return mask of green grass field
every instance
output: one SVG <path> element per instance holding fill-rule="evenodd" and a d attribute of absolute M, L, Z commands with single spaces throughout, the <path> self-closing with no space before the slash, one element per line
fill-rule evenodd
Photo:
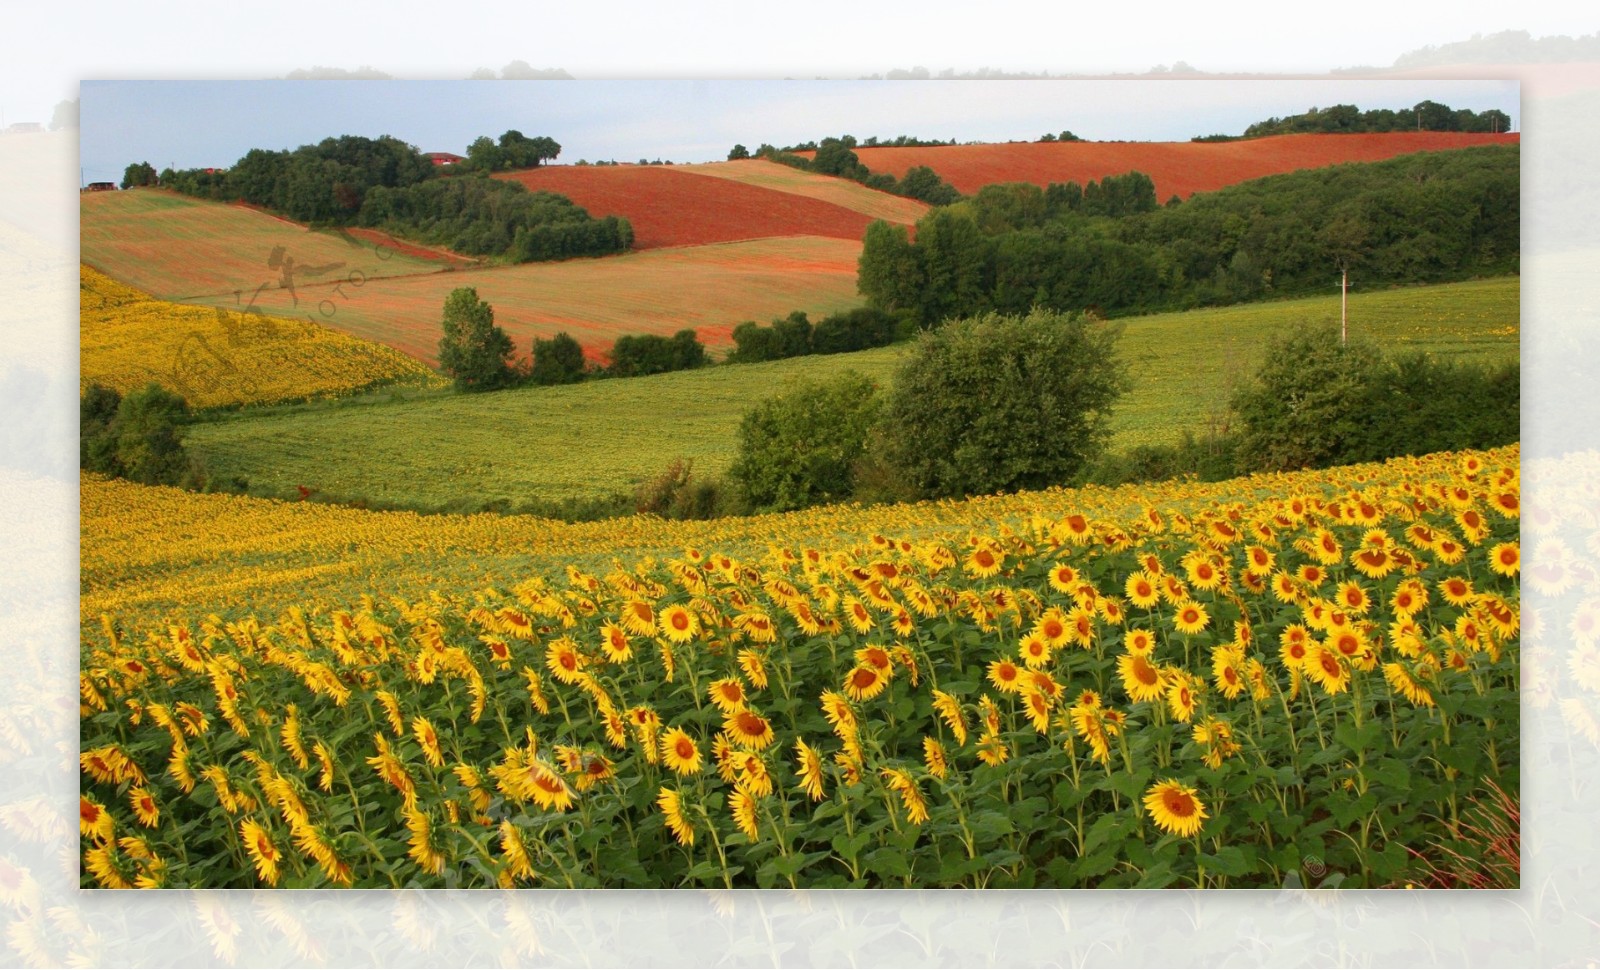
<path fill-rule="evenodd" d="M 852 368 L 887 384 L 908 348 L 902 345 L 870 351 L 552 388 L 536 388 L 474 396 L 445 393 L 410 397 L 379 396 L 365 400 L 226 417 L 190 428 L 189 442 L 215 475 L 246 477 L 256 493 L 287 495 L 303 484 L 335 499 L 356 498 L 431 509 L 466 501 L 585 498 L 629 489 L 661 472 L 674 458 L 690 458 L 699 473 L 720 474 L 733 458 L 739 419 L 753 404 L 789 382 L 820 379 Z M 1338 320 L 1337 292 L 1325 297 L 1128 319 L 1121 347 L 1135 384 L 1115 414 L 1116 448 L 1174 441 L 1185 429 L 1202 430 L 1213 416 L 1221 416 L 1233 387 L 1248 378 L 1262 349 L 1274 333 L 1304 321 Z M 1519 348 L 1519 279 L 1501 279 L 1351 295 L 1350 331 L 1390 346 L 1478 362 L 1517 360 Z"/>

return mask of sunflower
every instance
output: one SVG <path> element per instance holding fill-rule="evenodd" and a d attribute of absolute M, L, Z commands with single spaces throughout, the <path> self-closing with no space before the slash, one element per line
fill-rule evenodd
<path fill-rule="evenodd" d="M 914 825 L 920 825 L 928 820 L 929 816 L 925 802 L 915 781 L 907 770 L 899 768 L 884 768 L 881 773 L 889 789 L 899 794 L 909 822 Z"/>
<path fill-rule="evenodd" d="M 1350 564 L 1365 576 L 1372 579 L 1381 579 L 1393 572 L 1400 564 L 1400 560 L 1385 547 L 1363 547 L 1350 555 Z"/>
<path fill-rule="evenodd" d="M 1196 701 L 1190 675 L 1180 672 L 1170 678 L 1166 691 L 1166 698 L 1169 712 L 1175 720 L 1186 723 L 1192 720 L 1196 710 Z"/>
<path fill-rule="evenodd" d="M 142 786 L 138 786 L 131 789 L 129 793 L 129 801 L 139 823 L 145 827 L 152 828 L 159 824 L 160 810 L 152 794 Z"/>
<path fill-rule="evenodd" d="M 1372 603 L 1371 597 L 1361 585 L 1352 579 L 1339 585 L 1336 594 L 1336 600 L 1340 607 L 1346 612 L 1358 615 L 1365 615 L 1369 610 Z"/>
<path fill-rule="evenodd" d="M 1403 665 L 1397 662 L 1384 664 L 1383 671 L 1385 679 L 1395 693 L 1399 694 L 1414 706 L 1433 707 L 1435 702 L 1431 692 L 1419 683 Z"/>
<path fill-rule="evenodd" d="M 658 627 L 662 635 L 672 642 L 680 644 L 693 639 L 701 630 L 700 620 L 696 614 L 681 604 L 673 604 L 662 609 L 658 618 Z"/>
<path fill-rule="evenodd" d="M 893 677 L 893 658 L 890 650 L 878 645 L 869 645 L 855 651 L 854 658 L 859 665 L 872 667 L 887 678 Z"/>
<path fill-rule="evenodd" d="M 114 824 L 112 816 L 103 806 L 80 794 L 80 834 L 99 842 L 107 842 L 112 838 Z"/>
<path fill-rule="evenodd" d="M 282 859 L 282 853 L 274 844 L 265 828 L 255 820 L 247 818 L 241 821 L 239 829 L 240 837 L 251 859 L 260 880 L 270 886 L 275 886 L 279 876 L 278 864 Z"/>
<path fill-rule="evenodd" d="M 858 724 L 854 712 L 845 696 L 833 691 L 824 691 L 820 697 L 824 714 L 835 733 L 843 739 L 855 736 Z"/>
<path fill-rule="evenodd" d="M 1043 691 L 1029 689 L 1024 694 L 1024 711 L 1035 730 L 1040 734 L 1048 734 L 1050 716 L 1054 706 L 1052 697 Z"/>
<path fill-rule="evenodd" d="M 977 753 L 978 758 L 988 765 L 998 766 L 1006 762 L 1009 757 L 1009 750 L 997 734 L 987 733 L 980 738 Z"/>
<path fill-rule="evenodd" d="M 820 754 L 801 739 L 797 738 L 795 746 L 797 765 L 797 772 L 802 790 L 814 801 L 822 801 L 825 797 L 823 766 Z"/>
<path fill-rule="evenodd" d="M 1154 650 L 1156 643 L 1154 634 L 1147 630 L 1135 629 L 1127 632 L 1124 638 L 1124 647 L 1129 653 L 1142 654 L 1147 654 Z"/>
<path fill-rule="evenodd" d="M 618 624 L 607 622 L 601 626 L 601 645 L 603 654 L 608 662 L 615 664 L 625 663 L 633 657 L 633 651 L 624 628 Z"/>
<path fill-rule="evenodd" d="M 946 752 L 942 744 L 938 740 L 926 735 L 923 739 L 924 763 L 932 777 L 942 779 L 948 776 L 948 760 Z"/>
<path fill-rule="evenodd" d="M 1347 690 L 1351 682 L 1351 674 L 1338 652 L 1318 644 L 1311 650 L 1307 660 L 1303 667 L 1304 672 L 1330 696 L 1335 696 Z"/>
<path fill-rule="evenodd" d="M 1443 598 L 1453 606 L 1464 607 L 1471 603 L 1475 595 L 1473 586 L 1470 580 L 1457 576 L 1451 576 L 1439 582 L 1438 587 Z"/>
<path fill-rule="evenodd" d="M 1102 717 L 1102 709 L 1079 704 L 1070 709 L 1070 717 L 1075 733 L 1089 745 L 1091 756 L 1103 765 L 1110 765 L 1110 734 Z"/>
<path fill-rule="evenodd" d="M 689 846 L 693 845 L 695 838 L 695 831 L 685 815 L 681 792 L 663 786 L 659 791 L 656 803 L 665 818 L 665 824 L 680 845 Z"/>
<path fill-rule="evenodd" d="M 642 600 L 631 600 L 624 606 L 621 617 L 622 624 L 629 633 L 640 636 L 651 636 L 656 632 L 657 626 L 656 614 L 652 605 Z"/>
<path fill-rule="evenodd" d="M 546 666 L 558 681 L 570 685 L 582 680 L 584 661 L 576 645 L 570 638 L 562 637 L 551 642 L 546 651 Z"/>
<path fill-rule="evenodd" d="M 1141 652 L 1123 653 L 1118 659 L 1118 669 L 1124 690 L 1131 702 L 1145 702 L 1159 699 L 1163 691 L 1162 677 L 1158 668 Z"/>
<path fill-rule="evenodd" d="M 1181 784 L 1175 780 L 1167 779 L 1154 784 L 1146 793 L 1144 800 L 1145 807 L 1155 824 L 1165 832 L 1183 837 L 1198 835 L 1207 816 L 1204 803 L 1197 797 L 1196 789 Z"/>
<path fill-rule="evenodd" d="M 1159 601 L 1160 593 L 1156 579 L 1146 570 L 1138 570 L 1129 575 L 1124 587 L 1125 594 L 1134 606 L 1144 609 L 1152 608 Z"/>
<path fill-rule="evenodd" d="M 876 667 L 863 664 L 852 668 L 846 676 L 843 688 L 850 698 L 858 702 L 872 699 L 882 693 L 888 682 L 888 678 Z"/>
<path fill-rule="evenodd" d="M 1051 647 L 1044 637 L 1036 632 L 1031 632 L 1022 638 L 1019 647 L 1019 654 L 1024 664 L 1031 669 L 1036 669 L 1047 665 L 1051 658 Z"/>
<path fill-rule="evenodd" d="M 767 747 L 773 742 L 775 736 L 770 722 L 756 712 L 747 709 L 727 714 L 724 720 L 723 729 L 735 743 L 747 748 L 758 751 Z"/>
<path fill-rule="evenodd" d="M 969 575 L 981 579 L 993 577 L 1001 571 L 1004 560 L 1004 552 L 985 544 L 977 547 L 966 559 L 965 568 Z"/>
<path fill-rule="evenodd" d="M 1330 566 L 1340 562 L 1343 558 L 1343 551 L 1334 534 L 1325 528 L 1317 528 L 1306 551 L 1322 565 Z"/>
<path fill-rule="evenodd" d="M 932 695 L 933 708 L 951 731 L 958 746 L 965 745 L 967 737 L 967 725 L 959 701 L 951 695 L 935 688 Z"/>
<path fill-rule="evenodd" d="M 1428 602 L 1428 593 L 1426 585 L 1413 577 L 1399 583 L 1391 600 L 1391 605 L 1398 616 L 1410 617 L 1425 607 Z"/>
<path fill-rule="evenodd" d="M 1280 659 L 1285 668 L 1293 670 L 1301 667 L 1307 658 L 1313 640 L 1310 632 L 1304 625 L 1294 624 L 1286 628 L 1280 636 Z"/>
<path fill-rule="evenodd" d="M 858 633 L 864 634 L 869 632 L 875 627 L 875 622 L 871 613 L 863 602 L 854 596 L 844 598 L 844 613 L 847 623 Z"/>
<path fill-rule="evenodd" d="M 729 800 L 730 806 L 736 825 L 749 841 L 754 842 L 759 839 L 757 812 L 758 798 L 743 787 L 736 787 Z"/>
<path fill-rule="evenodd" d="M 1250 569 L 1258 573 L 1268 573 L 1276 563 L 1276 557 L 1271 551 L 1260 545 L 1250 545 L 1245 549 L 1246 560 Z"/>
<path fill-rule="evenodd" d="M 1121 625 L 1125 617 L 1124 608 L 1120 601 L 1112 597 L 1100 597 L 1096 603 L 1096 610 L 1106 623 L 1112 625 Z"/>
<path fill-rule="evenodd" d="M 1454 565 L 1462 561 L 1465 556 L 1465 547 L 1460 543 L 1449 537 L 1442 537 L 1435 543 L 1434 552 L 1442 563 L 1446 565 Z"/>
<path fill-rule="evenodd" d="M 1516 575 L 1520 568 L 1520 551 L 1518 543 L 1514 542 L 1499 543 L 1491 549 L 1489 556 L 1490 569 L 1497 574 L 1508 578 Z"/>
<path fill-rule="evenodd" d="M 1184 634 L 1197 634 L 1204 630 L 1209 622 L 1209 616 L 1202 605 L 1189 601 L 1178 606 L 1173 619 L 1174 626 L 1177 631 Z"/>
<path fill-rule="evenodd" d="M 1018 665 L 1009 659 L 1003 658 L 991 662 L 987 669 L 988 680 L 999 690 L 1004 693 L 1016 693 L 1020 691 L 1022 670 Z"/>
<path fill-rule="evenodd" d="M 1063 647 L 1068 641 L 1070 634 L 1066 619 L 1057 608 L 1051 608 L 1041 615 L 1032 630 L 1032 635 L 1043 640 L 1048 650 Z"/>
<path fill-rule="evenodd" d="M 736 676 L 713 681 L 707 688 L 708 697 L 715 706 L 726 715 L 744 709 L 748 698 L 742 683 Z"/>
<path fill-rule="evenodd" d="M 1190 582 L 1196 588 L 1203 591 L 1212 591 L 1221 587 L 1227 576 L 1210 557 L 1197 550 L 1184 557 L 1183 563 Z"/>
<path fill-rule="evenodd" d="M 419 715 L 412 722 L 413 733 L 422 750 L 427 763 L 436 768 L 443 768 L 444 760 L 436 730 L 431 723 L 424 717 Z"/>
<path fill-rule="evenodd" d="M 1217 770 L 1226 759 L 1238 753 L 1242 748 L 1234 741 L 1231 726 L 1228 721 L 1208 716 L 1192 729 L 1191 736 L 1193 741 L 1204 748 L 1203 762 L 1212 768 Z"/>
<path fill-rule="evenodd" d="M 662 763 L 677 774 L 686 776 L 696 774 L 702 770 L 702 761 L 701 754 L 694 740 L 682 728 L 674 727 L 662 734 L 659 741 L 659 747 Z"/>
<path fill-rule="evenodd" d="M 1058 562 L 1051 569 L 1049 575 L 1049 584 L 1054 591 L 1064 594 L 1070 594 L 1078 581 L 1079 573 L 1075 568 L 1065 563 Z"/>

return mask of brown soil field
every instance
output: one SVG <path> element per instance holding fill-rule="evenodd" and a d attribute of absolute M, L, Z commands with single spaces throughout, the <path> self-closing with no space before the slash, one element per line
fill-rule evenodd
<path fill-rule="evenodd" d="M 1442 132 L 1407 132 L 1379 134 L 1315 134 L 1278 136 L 1219 143 L 1171 142 L 1074 142 L 859 148 L 855 150 L 862 163 L 874 172 L 888 172 L 900 179 L 912 166 L 927 165 L 966 195 L 989 184 L 1023 181 L 1043 186 L 1053 182 L 1085 182 L 1137 170 L 1152 177 L 1159 201 L 1219 189 L 1238 182 L 1291 171 L 1351 162 L 1372 162 L 1419 151 L 1444 150 L 1487 144 L 1518 143 L 1518 134 L 1473 134 Z"/>
<path fill-rule="evenodd" d="M 529 188 L 562 194 L 597 218 L 612 215 L 628 218 L 634 229 L 635 249 L 642 250 L 787 236 L 823 236 L 860 242 L 873 216 L 821 198 L 665 166 L 559 166 L 522 170 L 496 176 L 516 180 Z"/>

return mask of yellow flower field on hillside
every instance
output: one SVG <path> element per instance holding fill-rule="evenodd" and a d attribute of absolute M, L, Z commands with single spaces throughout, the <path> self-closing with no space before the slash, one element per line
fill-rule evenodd
<path fill-rule="evenodd" d="M 153 381 L 183 396 L 192 408 L 258 404 L 340 396 L 381 385 L 400 383 L 442 387 L 445 381 L 421 363 L 393 349 L 335 331 L 304 318 L 296 320 L 158 300 L 84 265 L 80 267 L 80 390 L 95 382 L 126 394 Z"/>

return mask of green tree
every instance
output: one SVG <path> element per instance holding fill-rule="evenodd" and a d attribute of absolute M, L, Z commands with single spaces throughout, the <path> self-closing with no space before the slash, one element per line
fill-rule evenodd
<path fill-rule="evenodd" d="M 851 370 L 825 382 L 796 386 L 762 402 L 746 414 L 740 425 L 737 456 L 727 475 L 757 512 L 784 511 L 849 499 L 853 491 L 855 470 L 864 454 L 866 439 L 879 413 L 879 400 L 871 380 Z"/>
<path fill-rule="evenodd" d="M 459 389 L 473 391 L 489 390 L 509 386 L 517 377 L 512 361 L 514 350 L 512 341 L 503 329 L 493 323 L 493 308 L 479 298 L 475 288 L 464 287 L 453 290 L 444 303 L 442 326 L 443 332 L 438 353 L 440 369 L 454 380 Z"/>
<path fill-rule="evenodd" d="M 742 144 L 737 144 L 728 152 L 727 160 L 738 160 L 747 159 L 751 157 L 749 150 Z"/>
<path fill-rule="evenodd" d="M 140 162 L 127 165 L 120 187 L 124 189 L 157 184 L 157 172 L 149 162 Z"/>
<path fill-rule="evenodd" d="M 919 308 L 920 294 L 924 285 L 922 268 L 905 226 L 878 220 L 869 225 L 865 234 L 862 253 L 858 261 L 858 292 L 866 298 L 868 306 L 888 312 Z"/>
<path fill-rule="evenodd" d="M 181 485 L 191 481 L 191 463 L 182 443 L 182 427 L 191 417 L 185 399 L 153 382 L 144 388 L 120 397 L 116 391 L 92 384 L 80 400 L 80 459 L 83 469 L 147 484 Z"/>
<path fill-rule="evenodd" d="M 1270 343 L 1253 381 L 1239 390 L 1229 404 L 1239 420 L 1238 460 L 1244 471 L 1275 471 L 1336 465 L 1359 453 L 1370 435 L 1369 424 L 1374 420 L 1373 391 L 1382 381 L 1386 362 L 1377 346 L 1361 338 L 1342 343 L 1338 326 L 1305 326 Z"/>
<path fill-rule="evenodd" d="M 116 390 L 92 382 L 80 400 L 80 467 L 84 470 L 112 476 L 121 476 L 123 471 L 117 460 L 115 437 L 111 432 L 122 398 Z"/>
<path fill-rule="evenodd" d="M 565 331 L 550 339 L 535 339 L 533 344 L 532 363 L 529 378 L 534 384 L 549 385 L 573 383 L 584 379 L 585 361 L 581 345 Z"/>
<path fill-rule="evenodd" d="M 986 315 L 958 320 L 921 335 L 896 377 L 885 408 L 882 439 L 887 450 L 885 460 L 914 492 L 927 497 L 958 497 L 1049 486 L 1070 481 L 1103 451 L 1110 435 L 1108 418 L 1129 381 L 1116 349 L 1121 328 L 1081 316 L 1036 309 L 1025 315 Z"/>

